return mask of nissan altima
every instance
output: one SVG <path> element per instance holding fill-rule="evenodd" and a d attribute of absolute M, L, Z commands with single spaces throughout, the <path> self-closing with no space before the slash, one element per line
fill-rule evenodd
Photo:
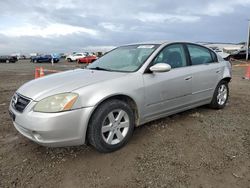
<path fill-rule="evenodd" d="M 101 152 L 112 152 L 124 146 L 132 136 L 134 128 L 147 122 L 203 105 L 207 105 L 218 110 L 224 108 L 229 96 L 229 83 L 231 79 L 231 65 L 209 48 L 197 44 L 185 42 L 152 42 L 127 45 L 116 48 L 91 64 L 84 69 L 77 69 L 51 75 L 30 81 L 19 88 L 14 94 L 10 103 L 9 110 L 14 126 L 21 134 L 39 144 L 54 147 L 78 145 L 89 143 Z"/>

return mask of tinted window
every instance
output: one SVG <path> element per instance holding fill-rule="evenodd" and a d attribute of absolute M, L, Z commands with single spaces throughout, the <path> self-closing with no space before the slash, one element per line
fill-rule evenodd
<path fill-rule="evenodd" d="M 195 45 L 192 45 L 188 44 L 187 46 L 188 48 L 192 63 L 192 65 L 197 65 L 211 63 L 213 62 L 213 60 L 209 49 L 199 46 Z"/>
<path fill-rule="evenodd" d="M 173 68 L 183 67 L 187 65 L 186 59 L 185 56 L 185 52 L 183 46 L 184 45 L 178 44 L 175 44 L 168 46 L 163 49 L 155 59 L 154 58 L 153 64 L 162 63 L 166 63 L 170 65 Z"/>

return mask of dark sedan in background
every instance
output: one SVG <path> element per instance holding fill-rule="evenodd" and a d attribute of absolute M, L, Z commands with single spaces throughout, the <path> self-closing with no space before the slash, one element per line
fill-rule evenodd
<path fill-rule="evenodd" d="M 7 63 L 14 63 L 18 61 L 17 57 L 15 56 L 0 56 L 0 62 Z"/>
<path fill-rule="evenodd" d="M 49 62 L 53 63 L 52 62 L 56 63 L 59 62 L 60 58 L 59 57 L 55 57 L 51 55 L 43 55 L 39 56 L 33 57 L 31 59 L 31 62 L 36 63 Z"/>

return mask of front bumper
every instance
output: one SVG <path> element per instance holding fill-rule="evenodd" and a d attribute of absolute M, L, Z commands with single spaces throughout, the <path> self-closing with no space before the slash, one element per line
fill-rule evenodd
<path fill-rule="evenodd" d="M 32 109 L 36 103 L 32 101 L 26 108 L 22 113 L 20 113 L 14 109 L 11 104 L 9 107 L 10 112 L 14 114 L 15 118 L 13 121 L 15 128 L 23 135 L 33 141 L 42 145 L 52 147 L 61 147 L 68 146 L 81 145 L 85 143 L 86 132 L 89 119 L 91 113 L 94 107 L 88 107 L 64 112 L 56 113 L 46 113 L 34 112 Z"/>

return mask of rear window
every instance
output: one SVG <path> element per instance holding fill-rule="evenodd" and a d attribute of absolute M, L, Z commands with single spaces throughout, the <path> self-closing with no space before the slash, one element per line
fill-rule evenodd
<path fill-rule="evenodd" d="M 188 48 L 191 59 L 192 65 L 195 65 L 206 64 L 214 62 L 214 60 L 211 55 L 210 50 L 201 46 L 188 44 L 187 46 Z"/>

